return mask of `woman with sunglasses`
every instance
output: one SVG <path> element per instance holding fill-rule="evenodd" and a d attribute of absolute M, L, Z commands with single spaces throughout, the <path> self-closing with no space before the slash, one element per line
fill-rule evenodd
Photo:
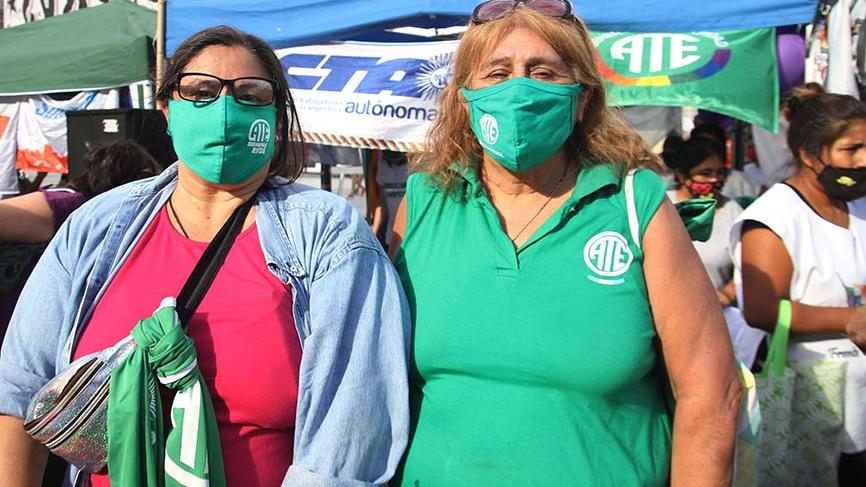
<path fill-rule="evenodd" d="M 37 485 L 48 451 L 23 433 L 22 418 L 32 395 L 72 360 L 114 345 L 154 311 L 165 296 L 176 296 L 206 247 L 237 208 L 252 199 L 255 203 L 187 329 L 213 409 L 217 432 L 205 430 L 209 446 L 216 435 L 222 462 L 209 449 L 201 485 L 308 486 L 372 485 L 387 482 L 397 467 L 408 437 L 407 367 L 409 318 L 399 279 L 372 233 L 352 206 L 339 197 L 294 182 L 302 166 L 298 118 L 281 64 L 265 41 L 228 27 L 213 27 L 184 40 L 170 60 L 159 92 L 179 162 L 154 178 L 120 187 L 88 202 L 59 230 L 26 286 L 13 316 L 0 359 L 0 477 L 7 486 Z M 196 455 L 186 467 L 166 460 L 164 471 L 134 470 L 146 460 L 124 452 L 126 438 L 112 442 L 114 422 L 140 422 L 140 417 L 112 418 L 110 401 L 108 424 L 108 472 L 89 475 L 90 486 L 150 485 L 147 478 L 178 479 L 191 486 L 189 468 L 200 468 Z"/>
<path fill-rule="evenodd" d="M 392 251 L 415 318 L 410 397 L 413 437 L 395 484 L 402 486 L 596 486 L 727 485 L 731 482 L 735 423 L 740 393 L 731 347 L 715 293 L 658 175 L 644 167 L 655 166 L 638 136 L 606 108 L 603 81 L 594 64 L 594 49 L 585 25 L 572 16 L 571 5 L 563 0 L 489 1 L 479 5 L 455 55 L 454 74 L 440 101 L 440 115 L 431 130 L 426 153 L 417 162 L 396 221 Z M 666 407 L 661 352 L 677 402 L 673 418 Z M 625 188 L 633 186 L 635 217 L 631 228 Z"/>

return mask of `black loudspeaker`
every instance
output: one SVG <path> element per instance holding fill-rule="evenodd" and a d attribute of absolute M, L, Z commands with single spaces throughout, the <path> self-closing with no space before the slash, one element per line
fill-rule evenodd
<path fill-rule="evenodd" d="M 69 176 L 71 180 L 81 171 L 83 159 L 89 150 L 95 147 L 126 139 L 133 139 L 147 149 L 150 154 L 165 168 L 177 160 L 171 140 L 166 131 L 166 121 L 160 110 L 129 109 L 103 109 L 105 110 L 66 111 L 67 123 Z"/>

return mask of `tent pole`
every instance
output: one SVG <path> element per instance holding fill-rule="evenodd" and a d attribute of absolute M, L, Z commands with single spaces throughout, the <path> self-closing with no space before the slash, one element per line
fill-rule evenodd
<path fill-rule="evenodd" d="M 165 54 L 165 0 L 158 0 L 157 5 L 157 20 L 156 43 L 156 67 L 154 93 L 158 91 L 162 81 L 163 71 L 163 65 Z M 155 108 L 160 108 L 155 96 L 154 99 Z"/>

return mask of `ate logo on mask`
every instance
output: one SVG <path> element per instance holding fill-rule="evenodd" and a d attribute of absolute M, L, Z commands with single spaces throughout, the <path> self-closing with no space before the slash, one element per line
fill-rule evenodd
<path fill-rule="evenodd" d="M 483 139 L 489 144 L 496 144 L 499 137 L 499 126 L 496 118 L 489 114 L 485 114 L 479 121 Z"/>
<path fill-rule="evenodd" d="M 271 137 L 271 128 L 269 123 L 262 119 L 257 119 L 250 126 L 248 137 L 248 145 L 251 154 L 265 154 L 266 149 Z"/>

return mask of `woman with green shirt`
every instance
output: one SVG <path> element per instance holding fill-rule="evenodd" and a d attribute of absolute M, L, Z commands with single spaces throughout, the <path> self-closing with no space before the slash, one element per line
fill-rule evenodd
<path fill-rule="evenodd" d="M 638 136 L 607 110 L 603 82 L 594 64 L 594 49 L 587 30 L 565 0 L 492 0 L 478 5 L 455 57 L 453 78 L 441 97 L 440 115 L 430 132 L 429 152 L 418 160 L 395 224 L 392 252 L 410 301 L 414 322 L 411 400 L 413 436 L 394 485 L 411 487 L 502 486 L 716 486 L 730 484 L 740 387 L 724 322 L 711 285 L 659 177 L 644 168 L 655 165 Z M 660 372 L 661 350 L 676 400 L 676 413 L 670 417 L 662 391 L 667 380 Z M 633 188 L 633 204 L 627 204 L 625 188 Z M 628 207 L 637 211 L 630 226 Z"/>

